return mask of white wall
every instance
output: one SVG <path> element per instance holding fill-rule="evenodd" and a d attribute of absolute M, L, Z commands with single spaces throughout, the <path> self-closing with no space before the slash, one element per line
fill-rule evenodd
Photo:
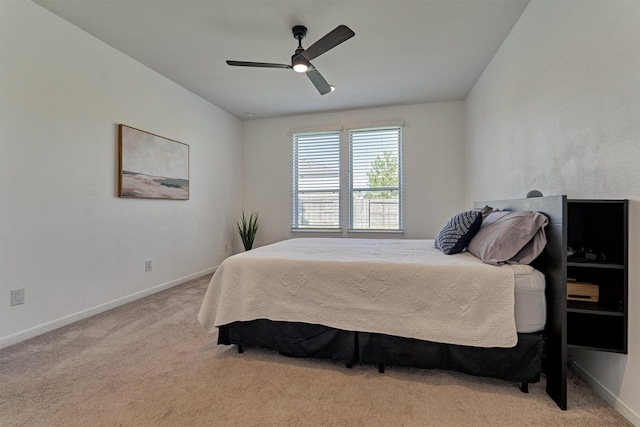
<path fill-rule="evenodd" d="M 451 102 L 346 111 L 335 113 L 303 115 L 269 119 L 244 121 L 242 127 L 244 150 L 243 156 L 244 166 L 243 208 L 247 211 L 256 210 L 260 212 L 261 225 L 256 238 L 256 247 L 292 237 L 291 231 L 292 131 L 338 125 L 367 124 L 396 121 L 404 121 L 404 172 L 405 238 L 434 238 L 442 226 L 453 213 L 464 208 L 464 172 L 463 168 L 464 148 L 464 102 Z"/>
<path fill-rule="evenodd" d="M 0 2 L 0 168 L 0 340 L 0 347 L 110 306 L 211 271 L 225 257 L 224 244 L 232 242 L 234 221 L 240 206 L 241 156 L 241 122 L 237 119 L 27 0 L 4 0 Z M 190 201 L 121 199 L 117 197 L 117 126 L 121 123 L 190 144 Z M 9 307 L 10 289 L 26 289 L 26 304 Z M 153 260 L 153 272 L 144 273 L 144 260 Z"/>
<path fill-rule="evenodd" d="M 509 36 L 472 90 L 466 101 L 466 170 L 466 200 L 521 198 L 531 189 L 538 189 L 547 195 L 564 194 L 571 198 L 630 198 L 629 355 L 574 350 L 570 354 L 577 366 L 596 389 L 634 423 L 640 425 L 640 268 L 635 261 L 640 257 L 640 102 L 640 0 L 532 0 Z"/>

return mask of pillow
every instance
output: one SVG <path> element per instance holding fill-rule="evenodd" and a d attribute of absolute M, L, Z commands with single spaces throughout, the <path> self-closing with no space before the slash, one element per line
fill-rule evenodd
<path fill-rule="evenodd" d="M 521 211 L 517 212 L 505 211 L 499 211 L 489 214 L 477 233 L 468 244 L 468 251 L 486 263 L 496 265 L 507 263 L 521 264 L 532 262 L 542 251 L 546 244 L 546 236 L 543 229 L 549 222 L 548 218 L 543 214 L 536 212 Z"/>
<path fill-rule="evenodd" d="M 491 207 L 487 205 L 484 206 L 486 207 L 481 208 L 482 215 L 483 221 L 487 218 L 488 215 L 495 211 L 499 211 L 497 210 L 495 210 Z"/>
<path fill-rule="evenodd" d="M 547 242 L 546 235 L 543 227 L 541 227 L 531 240 L 514 256 L 506 263 L 513 264 L 529 264 L 532 262 L 541 254 L 545 247 Z"/>
<path fill-rule="evenodd" d="M 472 209 L 472 210 L 460 212 L 454 215 L 444 226 L 440 231 L 434 242 L 434 246 L 445 254 L 450 255 L 462 252 L 472 238 L 480 228 L 482 221 L 482 212 L 478 209 Z"/>

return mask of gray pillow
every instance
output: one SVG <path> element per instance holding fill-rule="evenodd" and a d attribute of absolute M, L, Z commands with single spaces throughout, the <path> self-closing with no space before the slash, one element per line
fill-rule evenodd
<path fill-rule="evenodd" d="M 538 212 L 520 211 L 516 212 L 506 211 L 500 211 L 489 214 L 482 224 L 480 229 L 468 244 L 467 250 L 486 263 L 496 265 L 505 263 L 522 264 L 527 264 L 533 261 L 542 251 L 546 244 L 546 236 L 543 229 L 548 223 L 548 219 L 545 215 Z"/>
<path fill-rule="evenodd" d="M 491 207 L 487 205 L 484 206 L 486 207 L 481 208 L 482 215 L 483 219 L 483 222 L 487 217 L 488 215 L 495 211 L 499 211 L 497 210 L 495 210 Z"/>
<path fill-rule="evenodd" d="M 531 240 L 514 256 L 507 261 L 508 264 L 529 264 L 535 260 L 542 252 L 546 245 L 547 241 L 544 227 L 541 227 Z"/>
<path fill-rule="evenodd" d="M 472 210 L 460 212 L 454 215 L 443 227 L 440 231 L 434 242 L 434 246 L 445 254 L 449 255 L 459 253 L 464 250 L 471 239 L 480 228 L 482 221 L 482 212 L 478 209 L 472 209 Z"/>

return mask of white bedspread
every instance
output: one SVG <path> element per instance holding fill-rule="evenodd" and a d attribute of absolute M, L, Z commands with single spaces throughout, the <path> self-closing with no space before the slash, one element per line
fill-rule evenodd
<path fill-rule="evenodd" d="M 485 264 L 469 253 L 446 255 L 433 247 L 433 240 L 318 238 L 304 238 L 283 241 L 229 257 L 217 269 L 207 290 L 198 318 L 206 330 L 212 332 L 218 327 L 232 322 L 262 319 L 320 324 L 345 330 L 380 333 L 437 342 L 480 347 L 513 347 L 518 343 L 514 315 L 514 274 L 510 266 L 493 266 Z"/>

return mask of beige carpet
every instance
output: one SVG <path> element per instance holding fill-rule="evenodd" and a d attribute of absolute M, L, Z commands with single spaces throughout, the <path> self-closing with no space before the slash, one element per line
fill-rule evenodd
<path fill-rule="evenodd" d="M 323 360 L 287 358 L 271 351 L 251 348 L 238 355 L 236 348 L 216 345 L 216 336 L 202 331 L 196 316 L 210 275 L 7 348 L 0 350 L 0 426 L 388 426 L 631 426 L 581 381 L 570 373 L 568 411 L 561 411 L 544 391 L 544 382 L 532 385 L 529 394 L 520 393 L 517 384 L 442 371 L 388 367 L 385 374 L 379 374 L 375 366 L 357 366 L 348 370 L 341 364 Z"/>

